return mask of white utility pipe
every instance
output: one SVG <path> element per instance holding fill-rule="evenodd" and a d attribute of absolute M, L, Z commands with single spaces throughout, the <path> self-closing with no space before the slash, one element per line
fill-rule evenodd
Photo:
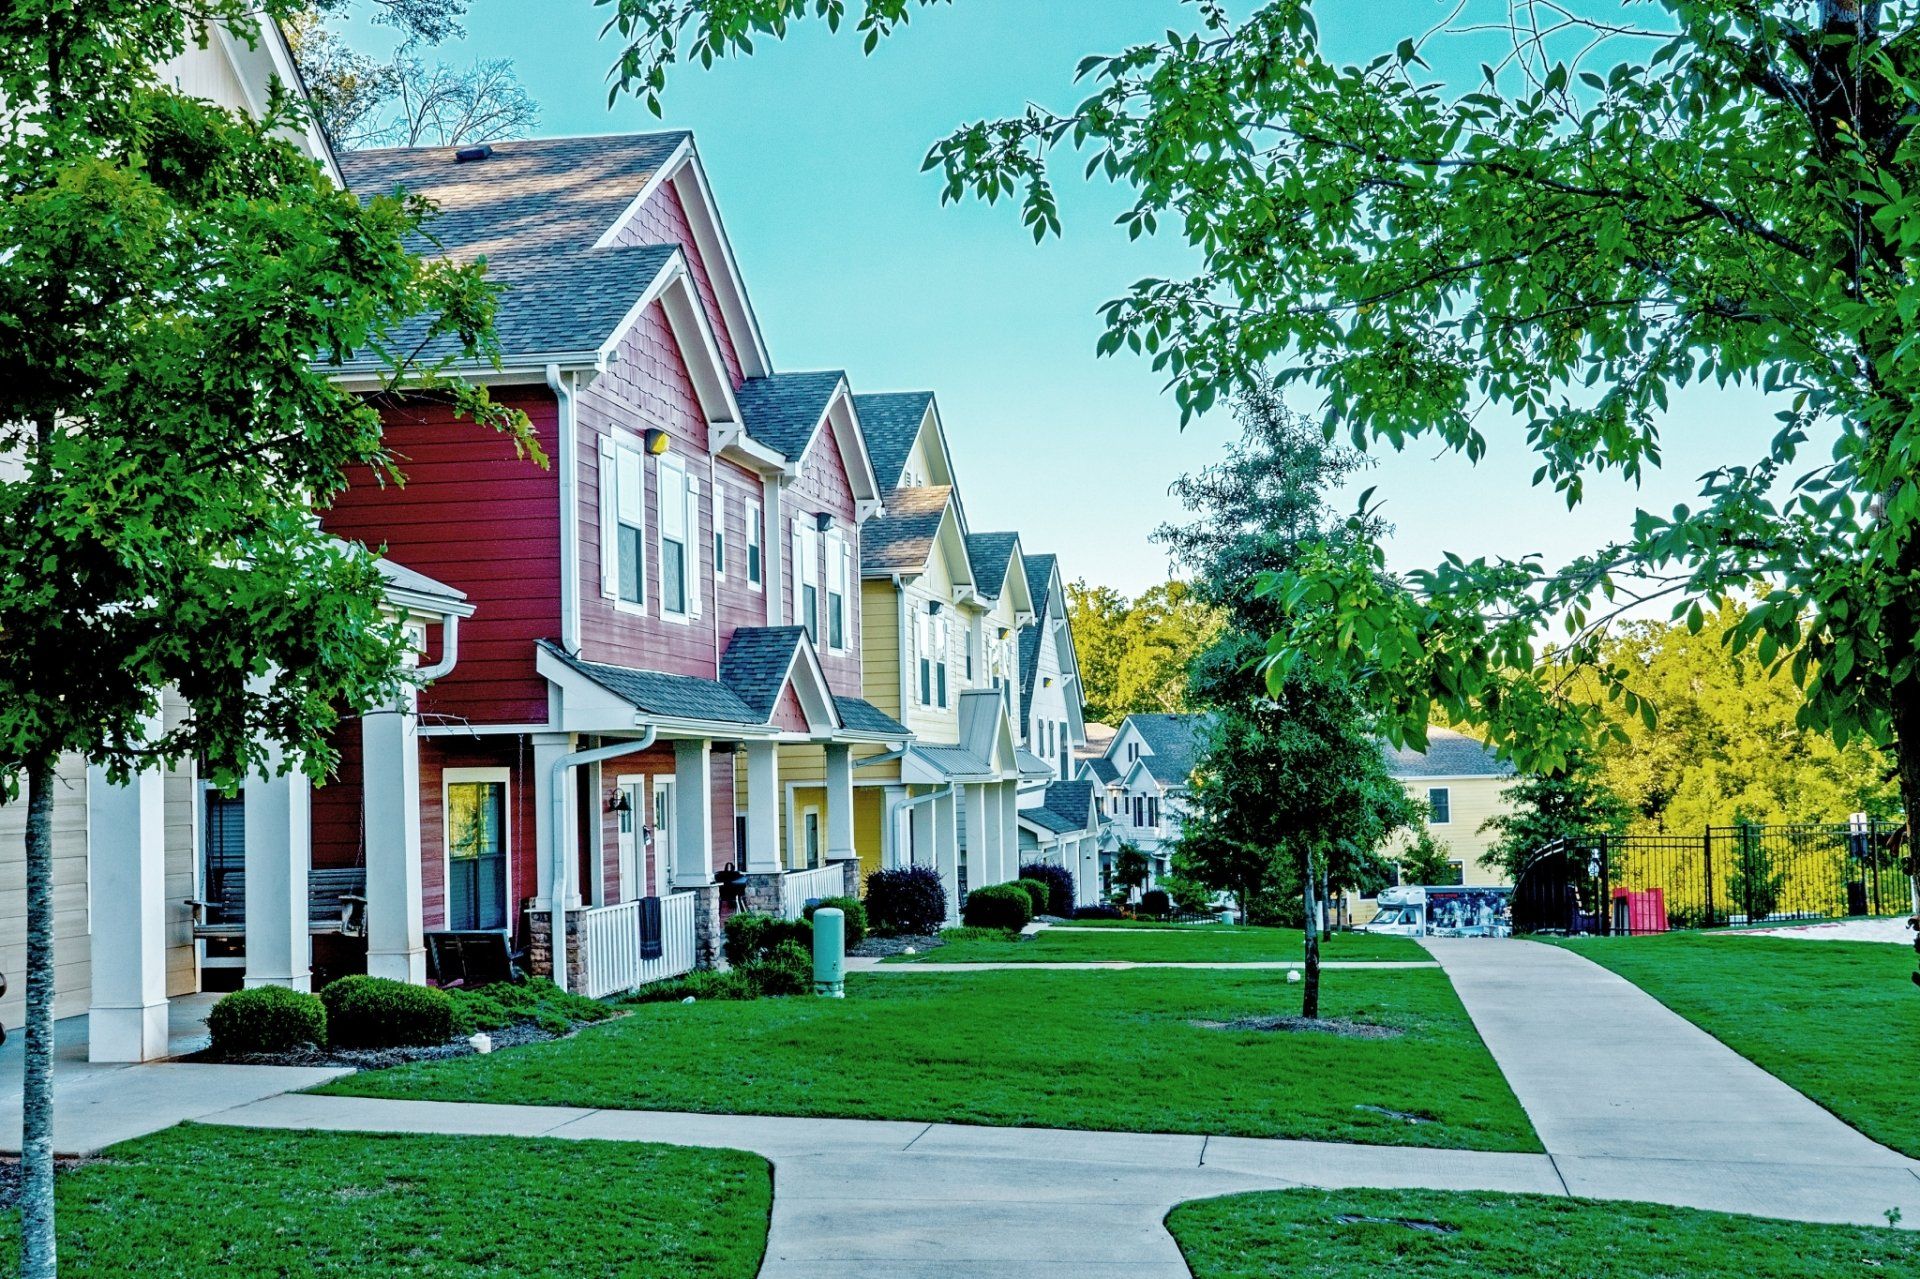
<path fill-rule="evenodd" d="M 547 364 L 545 371 L 546 382 L 557 398 L 555 464 L 559 472 L 561 579 L 561 647 L 570 654 L 580 652 L 580 585 L 579 524 L 576 392 L 569 378 L 563 377 L 558 364 Z"/>
<path fill-rule="evenodd" d="M 567 775 L 577 765 L 594 763 L 649 749 L 657 738 L 657 727 L 649 725 L 641 738 L 563 755 L 552 763 L 550 777 L 550 825 L 553 862 L 550 879 L 551 941 L 555 984 L 562 991 L 568 990 L 566 929 L 567 893 L 572 840 L 566 837 L 565 807 Z"/>

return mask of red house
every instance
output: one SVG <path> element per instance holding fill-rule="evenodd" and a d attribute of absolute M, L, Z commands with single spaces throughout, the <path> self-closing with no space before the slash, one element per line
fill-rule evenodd
<path fill-rule="evenodd" d="M 860 699 L 860 530 L 880 496 L 844 374 L 774 372 L 689 133 L 669 133 L 365 151 L 341 157 L 345 180 L 362 195 L 402 188 L 435 202 L 437 250 L 461 262 L 483 258 L 506 288 L 498 306 L 498 365 L 453 368 L 529 414 L 549 460 L 544 470 L 421 392 L 386 393 L 372 352 L 341 375 L 379 398 L 405 485 L 360 477 L 324 517 L 327 527 L 463 594 L 473 614 L 461 624 L 452 670 L 395 713 L 393 766 L 362 767 L 358 731 L 343 735 L 343 779 L 313 794 L 313 866 L 367 866 L 369 971 L 416 982 L 426 977 L 426 934 L 507 930 L 535 968 L 590 994 L 606 994 L 711 959 L 722 912 L 742 902 L 795 911 L 806 899 L 854 889 L 851 749 L 857 744 L 903 745 L 907 730 Z M 826 796 L 799 840 L 780 781 L 782 756 Z M 567 963 L 552 964 L 554 923 L 564 921 Z"/>

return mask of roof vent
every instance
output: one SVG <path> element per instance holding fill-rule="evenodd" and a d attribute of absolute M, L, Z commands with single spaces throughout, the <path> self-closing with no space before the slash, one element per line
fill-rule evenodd
<path fill-rule="evenodd" d="M 456 151 L 454 157 L 456 163 L 463 164 L 487 160 L 493 156 L 494 150 L 490 143 L 463 148 Z"/>

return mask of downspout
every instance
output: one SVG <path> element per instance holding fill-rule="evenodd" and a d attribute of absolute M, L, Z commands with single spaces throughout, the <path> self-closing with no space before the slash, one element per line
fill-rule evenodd
<path fill-rule="evenodd" d="M 654 744 L 658 731 L 656 726 L 648 724 L 641 738 L 561 756 L 552 763 L 550 779 L 550 825 L 553 862 L 549 887 L 552 918 L 551 951 L 554 957 L 554 982 L 561 991 L 567 991 L 566 934 L 567 891 L 572 848 L 570 839 L 565 838 L 566 778 L 572 767 L 595 763 L 648 749 Z"/>
<path fill-rule="evenodd" d="M 458 614 L 442 614 L 442 629 L 443 651 L 441 659 L 429 667 L 416 669 L 414 676 L 423 685 L 443 677 L 452 671 L 458 660 Z"/>
<path fill-rule="evenodd" d="M 577 465 L 577 412 L 576 393 L 569 378 L 563 377 L 558 363 L 549 363 L 545 370 L 546 383 L 555 394 L 558 405 L 556 461 L 559 471 L 561 581 L 561 644 L 566 653 L 578 655 L 580 648 L 579 523 Z"/>

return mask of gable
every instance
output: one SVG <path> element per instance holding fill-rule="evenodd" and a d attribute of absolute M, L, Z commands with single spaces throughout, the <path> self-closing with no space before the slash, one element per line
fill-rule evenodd
<path fill-rule="evenodd" d="M 627 244 L 674 244 L 681 247 L 698 300 L 715 336 L 715 342 L 735 389 L 746 379 L 738 343 L 723 311 L 703 248 L 696 238 L 678 188 L 670 179 L 650 185 L 639 208 L 632 210 L 613 236 L 613 242 Z"/>

